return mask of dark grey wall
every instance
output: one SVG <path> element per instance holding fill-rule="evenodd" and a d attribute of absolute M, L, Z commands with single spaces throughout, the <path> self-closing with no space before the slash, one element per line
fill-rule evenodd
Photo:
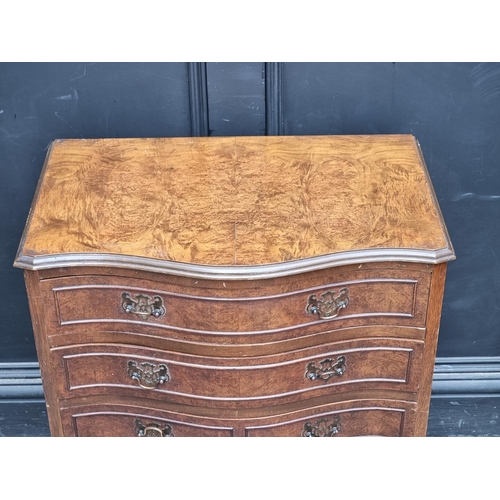
<path fill-rule="evenodd" d="M 191 130 L 187 64 L 89 64 L 85 63 L 45 64 L 32 63 L 8 64 L 0 64 L 0 294 L 3 312 L 0 324 L 0 362 L 37 360 L 22 271 L 12 266 L 48 146 L 55 138 L 135 137 L 160 136 L 190 136 Z"/>
<path fill-rule="evenodd" d="M 3 320 L 0 324 L 0 362 L 34 361 L 36 357 L 22 273 L 12 265 L 48 145 L 55 138 L 86 137 L 126 137 L 212 135 L 413 133 L 420 142 L 457 255 L 449 268 L 438 352 L 438 356 L 500 356 L 500 218 L 500 64 L 458 63 L 174 63 L 121 63 L 7 64 L 0 64 L 0 292 L 2 299 Z"/>
<path fill-rule="evenodd" d="M 457 256 L 449 267 L 438 352 L 438 356 L 500 356 L 500 68 L 500 64 L 458 63 L 422 63 L 318 64 L 288 63 L 283 66 L 284 134 L 354 134 L 413 133 L 420 142 L 426 161 Z"/>

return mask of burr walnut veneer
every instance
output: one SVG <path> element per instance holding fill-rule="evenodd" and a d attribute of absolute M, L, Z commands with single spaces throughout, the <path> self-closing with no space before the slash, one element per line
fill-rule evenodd
<path fill-rule="evenodd" d="M 52 436 L 402 436 L 425 435 L 447 261 L 455 258 L 419 148 L 413 136 L 345 136 L 56 140 L 50 148 L 15 264 L 24 269 Z"/>

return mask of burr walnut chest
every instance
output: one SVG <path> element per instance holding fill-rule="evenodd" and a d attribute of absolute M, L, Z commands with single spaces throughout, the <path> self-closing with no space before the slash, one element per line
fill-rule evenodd
<path fill-rule="evenodd" d="M 24 270 L 51 431 L 53 436 L 425 436 L 447 262 L 455 257 L 417 141 L 410 135 L 379 136 L 322 136 L 57 140 L 51 145 L 14 265 Z"/>

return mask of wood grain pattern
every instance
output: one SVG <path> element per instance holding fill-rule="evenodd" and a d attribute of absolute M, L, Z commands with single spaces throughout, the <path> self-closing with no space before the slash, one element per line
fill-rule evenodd
<path fill-rule="evenodd" d="M 201 424 L 187 424 L 174 420 L 167 420 L 142 414 L 132 415 L 125 413 L 97 412 L 93 414 L 88 414 L 76 415 L 72 417 L 71 426 L 76 437 L 137 437 L 136 421 L 140 420 L 144 425 L 157 424 L 161 428 L 168 424 L 172 430 L 173 437 L 234 437 L 234 430 L 231 428 L 205 425 Z"/>
<path fill-rule="evenodd" d="M 273 348 L 273 343 L 288 339 L 290 345 L 301 338 L 309 337 L 308 342 L 315 342 L 319 333 L 345 330 L 338 333 L 338 338 L 359 335 L 351 327 L 380 326 L 385 325 L 387 329 L 379 328 L 379 335 L 396 335 L 390 333 L 391 327 L 404 326 L 409 330 L 400 336 L 422 338 L 425 325 L 430 274 L 428 266 L 392 264 L 393 269 L 379 263 L 285 277 L 279 279 L 233 282 L 198 280 L 166 276 L 161 274 L 144 279 L 136 274 L 123 276 L 116 270 L 110 275 L 103 274 L 102 270 L 80 276 L 58 277 L 43 279 L 40 284 L 44 303 L 46 329 L 51 345 L 82 343 L 91 335 L 95 342 L 105 338 L 105 332 L 114 331 L 130 340 L 125 341 L 145 345 L 155 339 L 188 341 L 190 352 L 202 345 L 210 344 L 215 348 L 229 351 L 228 346 L 248 344 L 262 353 Z M 350 305 L 334 319 L 321 320 L 305 311 L 309 295 L 332 289 L 336 290 L 347 284 L 350 291 Z M 158 294 L 163 297 L 166 310 L 165 316 L 143 320 L 126 313 L 121 306 L 121 296 L 124 291 L 135 293 L 143 292 L 151 296 Z M 44 276 L 57 276 L 58 273 L 46 271 Z M 280 349 L 288 349 L 286 342 L 281 344 Z"/>
<path fill-rule="evenodd" d="M 47 410 L 48 419 L 51 435 L 56 436 L 62 435 L 62 429 L 58 405 L 58 396 L 56 390 L 55 384 L 51 383 L 53 375 L 53 371 L 48 344 L 48 337 L 46 332 L 45 311 L 43 306 L 44 302 L 42 297 L 40 297 L 39 280 L 38 273 L 31 271 L 25 271 L 24 274 L 29 301 L 29 305 L 34 333 L 35 342 L 41 373 Z"/>
<path fill-rule="evenodd" d="M 445 259 L 453 258 L 451 246 L 439 213 L 416 142 L 412 136 L 306 136 L 302 137 L 275 137 L 60 140 L 53 143 L 16 263 L 23 267 L 22 257 L 68 254 L 110 254 L 210 266 L 248 266 L 287 262 L 332 254 L 370 249 L 419 249 L 431 251 L 444 250 Z"/>
<path fill-rule="evenodd" d="M 325 404 L 321 406 L 302 409 L 296 407 L 292 409 L 284 407 L 277 413 L 258 416 L 262 411 L 249 412 L 244 410 L 228 413 L 220 410 L 217 414 L 201 415 L 194 415 L 172 405 L 163 409 L 150 405 L 145 401 L 131 405 L 124 400 L 116 400 L 103 402 L 76 400 L 76 404 L 62 408 L 61 415 L 65 436 L 133 436 L 134 421 L 137 417 L 170 424 L 174 432 L 178 429 L 178 436 L 214 436 L 231 434 L 236 437 L 251 436 L 279 436 L 300 437 L 305 422 L 333 416 L 340 417 L 344 436 L 380 435 L 385 436 L 410 436 L 414 427 L 415 413 L 414 403 L 377 398 L 375 394 L 373 398 L 361 398 L 356 401 L 348 401 Z"/>
<path fill-rule="evenodd" d="M 384 408 L 362 408 L 344 412 L 337 412 L 311 416 L 290 422 L 247 428 L 245 435 L 249 437 L 279 437 L 283 436 L 302 437 L 306 423 L 318 428 L 321 421 L 338 424 L 338 437 L 369 436 L 384 436 L 388 437 L 403 436 L 405 411 L 400 409 Z"/>
<path fill-rule="evenodd" d="M 26 268 L 26 279 L 52 435 L 133 435 L 135 419 L 157 419 L 175 426 L 175 436 L 205 436 L 300 435 L 309 419 L 342 416 L 342 435 L 425 435 L 447 260 L 455 258 L 417 142 L 410 136 L 347 136 L 343 137 L 226 138 L 56 141 L 52 146 L 15 263 Z M 141 387 L 128 371 L 130 362 L 168 366 L 168 381 L 154 389 Z M 336 297 L 341 291 L 346 306 L 336 317 L 321 318 L 307 305 L 329 290 Z M 327 380 L 312 380 L 306 375 L 327 359 L 338 360 L 340 355 L 347 370 Z M 141 293 L 162 303 L 159 317 L 125 310 Z"/>
<path fill-rule="evenodd" d="M 426 326 L 426 333 L 424 353 L 424 360 L 419 393 L 415 433 L 416 436 L 425 436 L 427 431 L 432 382 L 439 331 L 447 267 L 446 262 L 435 266 L 432 278 L 429 298 L 429 302 Z"/>
<path fill-rule="evenodd" d="M 287 396 L 293 395 L 297 400 L 330 393 L 334 385 L 339 393 L 377 388 L 392 391 L 417 392 L 422 359 L 423 343 L 414 341 L 378 339 L 365 339 L 355 341 L 334 343 L 280 355 L 249 358 L 236 358 L 202 357 L 114 344 L 88 344 L 51 350 L 58 392 L 64 398 L 93 396 L 102 394 L 119 395 L 160 400 L 176 401 L 179 395 L 185 399 L 193 396 L 198 399 L 239 401 L 238 407 L 243 408 L 249 399 L 265 401 L 269 404 L 276 404 Z M 158 366 L 163 363 L 168 368 L 169 380 L 152 388 L 144 388 L 128 374 L 128 363 L 131 359 L 137 364 L 145 362 Z M 319 367 L 326 358 L 336 360 L 341 356 L 345 357 L 345 372 L 325 380 L 312 380 L 305 375 L 310 362 Z"/>
<path fill-rule="evenodd" d="M 196 333 L 201 331 L 217 335 L 226 332 L 271 332 L 299 326 L 308 326 L 320 321 L 326 324 L 342 320 L 354 320 L 358 318 L 377 318 L 387 324 L 423 327 L 425 323 L 425 310 L 424 305 L 426 288 L 418 289 L 418 282 L 410 279 L 382 279 L 349 281 L 342 285 L 334 283 L 290 293 L 249 299 L 209 298 L 199 294 L 177 294 L 135 287 L 135 282 L 119 286 L 105 285 L 100 277 L 98 283 L 65 287 L 54 287 L 55 303 L 57 310 L 57 321 L 60 326 L 83 323 L 87 326 L 92 323 L 118 323 L 123 324 L 142 323 L 147 329 L 164 328 L 176 329 Z M 332 290 L 338 293 L 341 285 L 349 290 L 350 303 L 336 318 L 321 320 L 317 316 L 306 312 L 308 297 Z M 124 291 L 135 297 L 139 294 L 145 294 L 149 297 L 157 296 L 162 298 L 166 311 L 160 318 L 148 317 L 143 319 L 139 316 L 126 313 L 121 306 Z M 416 302 L 418 316 L 414 311 Z M 330 329 L 336 326 L 329 324 Z"/>

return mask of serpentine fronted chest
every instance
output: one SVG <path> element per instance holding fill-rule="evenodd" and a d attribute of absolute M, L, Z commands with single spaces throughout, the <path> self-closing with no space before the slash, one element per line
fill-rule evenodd
<path fill-rule="evenodd" d="M 407 135 L 380 136 L 327 136 L 56 140 L 50 148 L 14 266 L 24 269 L 50 424 L 53 436 L 425 436 L 447 261 L 455 258 L 417 141 Z"/>

